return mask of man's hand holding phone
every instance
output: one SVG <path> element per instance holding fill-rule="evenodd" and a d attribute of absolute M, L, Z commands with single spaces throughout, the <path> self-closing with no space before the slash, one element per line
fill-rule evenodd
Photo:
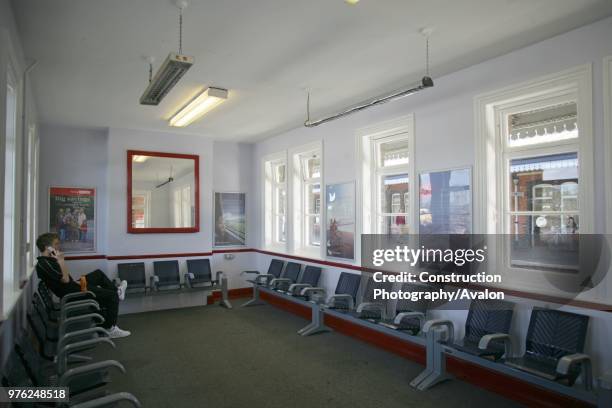
<path fill-rule="evenodd" d="M 50 246 L 46 248 L 50 256 L 57 259 L 59 261 L 63 261 L 64 259 L 64 253 Z"/>

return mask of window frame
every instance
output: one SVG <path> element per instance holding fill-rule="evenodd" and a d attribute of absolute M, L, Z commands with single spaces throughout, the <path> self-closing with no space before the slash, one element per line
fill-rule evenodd
<path fill-rule="evenodd" d="M 290 238 L 289 228 L 290 229 L 289 199 L 290 200 L 288 183 L 290 175 L 287 157 L 287 151 L 282 151 L 262 157 L 262 169 L 263 191 L 262 201 L 263 217 L 262 234 L 261 238 L 263 247 L 269 249 L 276 250 L 282 252 L 287 252 Z M 276 222 L 280 214 L 277 209 L 276 198 L 282 187 L 285 191 L 285 218 L 286 238 L 284 242 L 277 239 L 278 234 Z M 277 183 L 274 169 L 280 165 L 285 165 L 285 178 L 284 183 Z"/>
<path fill-rule="evenodd" d="M 604 124 L 605 144 L 606 148 L 605 155 L 605 171 L 606 199 L 606 203 L 607 234 L 612 234 L 612 56 L 606 56 L 603 61 L 604 107 Z"/>
<path fill-rule="evenodd" d="M 288 240 L 287 233 L 288 216 L 287 211 L 288 204 L 287 181 L 287 165 L 286 160 L 278 160 L 271 163 L 272 177 L 272 197 L 271 201 L 272 223 L 272 242 L 277 245 L 286 245 Z M 278 169 L 281 165 L 285 167 L 284 181 L 277 181 Z M 284 216 L 285 230 L 285 237 L 283 241 L 282 236 L 279 226 L 280 221 Z M 281 207 L 279 204 L 282 193 L 284 191 L 284 212 L 281 211 Z"/>
<path fill-rule="evenodd" d="M 21 275 L 22 257 L 23 248 L 17 244 L 19 235 L 18 212 L 18 205 L 21 200 L 19 196 L 19 179 L 20 174 L 19 165 L 20 142 L 19 133 L 20 128 L 19 121 L 22 109 L 20 105 L 21 99 L 21 82 L 16 73 L 15 65 L 9 53 L 3 74 L 5 87 L 3 95 L 4 103 L 4 111 L 2 115 L 5 122 L 1 125 L 5 128 L 2 150 L 2 162 L 3 218 L 2 227 L 3 241 L 2 255 L 3 263 L 1 300 L 0 309 L 0 320 L 6 318 L 18 298 Z M 12 185 L 7 188 L 12 188 L 12 215 L 9 236 L 7 237 L 6 212 L 6 201 L 7 161 L 6 163 L 8 142 L 13 143 L 12 150 Z M 12 141 L 7 138 L 8 134 L 6 131 L 9 119 L 7 115 L 8 111 L 9 88 L 14 94 L 14 136 Z M 11 260 L 10 268 L 4 268 L 7 257 L 6 249 L 10 251 L 9 255 Z M 6 241 L 8 237 L 10 241 L 9 249 L 7 248 Z"/>
<path fill-rule="evenodd" d="M 356 133 L 358 163 L 361 176 L 357 185 L 359 201 L 356 208 L 361 211 L 361 216 L 358 220 L 357 227 L 361 234 L 374 234 L 378 232 L 378 220 L 380 203 L 378 175 L 387 174 L 408 174 L 409 186 L 408 194 L 409 212 L 400 214 L 406 217 L 409 233 L 414 234 L 418 233 L 418 209 L 417 196 L 418 182 L 416 182 L 416 142 L 414 114 L 410 114 L 371 126 L 358 129 Z M 379 145 L 383 142 L 406 139 L 408 143 L 408 156 L 409 160 L 407 165 L 398 165 L 385 167 L 379 166 Z M 360 257 L 360 242 L 357 246 L 356 256 Z"/>
<path fill-rule="evenodd" d="M 579 177 L 580 234 L 594 233 L 594 194 L 592 82 L 592 68 L 589 63 L 571 69 L 545 76 L 526 82 L 476 96 L 474 100 L 475 152 L 476 161 L 474 183 L 474 231 L 478 234 L 506 234 L 510 229 L 505 216 L 510 203 L 505 198 L 509 188 L 509 157 L 535 156 L 577 151 L 579 163 Z M 506 134 L 501 114 L 526 107 L 538 100 L 549 101 L 553 98 L 572 96 L 577 105 L 579 137 L 551 143 L 507 148 L 502 141 Z M 488 245 L 489 265 L 493 264 L 503 276 L 504 286 L 529 291 L 546 292 L 555 292 L 545 275 L 552 274 L 558 276 L 560 272 L 521 268 L 512 268 L 506 263 L 508 252 L 503 246 L 498 244 Z"/>
<path fill-rule="evenodd" d="M 322 142 L 318 141 L 291 150 L 291 175 L 292 185 L 290 188 L 291 196 L 290 200 L 291 204 L 290 210 L 292 226 L 290 230 L 292 238 L 289 247 L 291 252 L 311 257 L 323 259 L 325 247 L 325 226 L 323 221 L 325 214 L 325 198 L 323 193 L 324 179 L 324 163 L 323 146 Z M 318 183 L 320 190 L 320 199 L 319 214 L 311 213 L 307 213 L 308 206 L 307 201 L 308 194 L 307 189 Z M 320 239 L 319 245 L 311 245 L 307 234 L 309 230 L 308 223 L 312 217 L 319 217 Z M 307 177 L 306 174 L 305 162 L 315 154 L 319 159 L 320 167 L 320 177 Z"/>
<path fill-rule="evenodd" d="M 27 162 L 25 170 L 26 182 L 27 189 L 26 196 L 26 206 L 27 211 L 26 216 L 26 247 L 25 251 L 26 263 L 25 276 L 21 277 L 25 279 L 30 277 L 33 272 L 35 267 L 36 253 L 35 241 L 37 236 L 38 208 L 38 169 L 39 141 L 37 129 L 36 125 L 30 124 L 28 127 L 28 136 L 26 149 L 27 153 Z"/>

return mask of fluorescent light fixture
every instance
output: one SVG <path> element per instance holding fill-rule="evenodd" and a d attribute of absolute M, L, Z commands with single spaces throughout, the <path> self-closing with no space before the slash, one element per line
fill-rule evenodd
<path fill-rule="evenodd" d="M 228 90 L 220 88 L 211 87 L 206 89 L 198 95 L 171 117 L 169 121 L 169 125 L 175 127 L 185 127 L 197 120 L 205 114 L 223 102 L 228 98 Z"/>
<path fill-rule="evenodd" d="M 133 162 L 142 163 L 144 163 L 147 159 L 148 161 L 149 156 L 138 155 L 134 155 L 132 158 Z"/>
<path fill-rule="evenodd" d="M 345 0 L 346 3 L 352 5 L 354 5 L 358 3 L 360 1 L 358 0 Z"/>
<path fill-rule="evenodd" d="M 150 78 L 149 84 L 140 99 L 140 103 L 144 105 L 158 105 L 166 95 L 176 84 L 193 64 L 195 58 L 174 53 L 170 53 L 162 64 L 153 78 Z"/>

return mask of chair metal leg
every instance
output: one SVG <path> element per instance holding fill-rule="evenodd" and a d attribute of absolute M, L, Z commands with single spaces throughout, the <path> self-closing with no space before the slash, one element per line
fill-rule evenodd
<path fill-rule="evenodd" d="M 298 334 L 305 336 L 309 336 L 317 333 L 328 332 L 332 330 L 324 325 L 324 315 L 323 310 L 318 304 L 313 304 L 311 308 L 312 313 L 311 316 L 311 323 L 298 331 Z"/>
<path fill-rule="evenodd" d="M 426 359 L 427 365 L 425 370 L 409 383 L 411 386 L 421 391 L 426 390 L 441 382 L 451 378 L 446 371 L 446 360 L 443 347 L 439 342 L 445 329 L 441 328 L 434 328 L 427 333 L 427 340 Z"/>
<path fill-rule="evenodd" d="M 227 277 L 223 276 L 221 279 L 221 297 L 220 306 L 228 309 L 232 309 L 232 305 L 229 301 L 228 290 L 228 284 Z"/>
<path fill-rule="evenodd" d="M 242 307 L 246 307 L 250 306 L 261 305 L 265 303 L 260 299 L 259 286 L 254 284 L 253 289 L 253 294 L 252 299 L 241 305 Z"/>

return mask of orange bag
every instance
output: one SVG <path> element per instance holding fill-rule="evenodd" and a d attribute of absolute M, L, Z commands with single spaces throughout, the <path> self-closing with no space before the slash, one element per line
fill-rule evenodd
<path fill-rule="evenodd" d="M 81 292 L 85 292 L 88 290 L 87 287 L 87 283 L 86 276 L 81 276 L 79 279 L 80 284 L 80 288 Z"/>

